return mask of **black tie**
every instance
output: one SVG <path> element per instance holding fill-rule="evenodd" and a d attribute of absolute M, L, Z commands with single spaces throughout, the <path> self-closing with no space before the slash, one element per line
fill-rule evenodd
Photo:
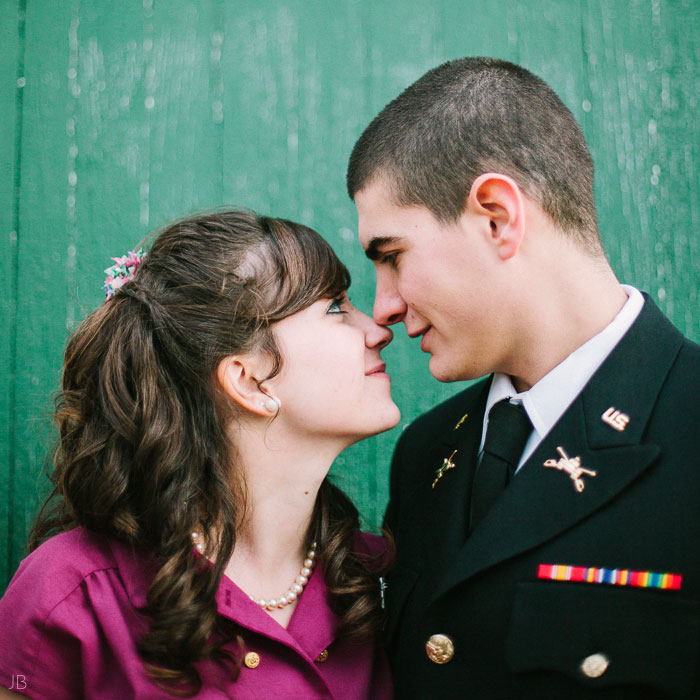
<path fill-rule="evenodd" d="M 489 412 L 489 420 L 483 450 L 482 458 L 477 468 L 473 484 L 471 503 L 471 531 L 476 526 L 492 506 L 511 480 L 521 456 L 526 442 L 532 431 L 532 425 L 524 408 L 519 404 L 513 404 L 507 398 L 495 404 Z"/>

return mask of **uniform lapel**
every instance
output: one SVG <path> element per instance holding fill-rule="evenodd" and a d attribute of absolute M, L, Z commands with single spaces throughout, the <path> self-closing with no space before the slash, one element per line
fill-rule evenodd
<path fill-rule="evenodd" d="M 643 433 L 664 380 L 683 342 L 682 337 L 647 298 L 638 319 L 574 402 L 520 470 L 504 493 L 463 546 L 434 592 L 433 600 L 464 580 L 490 567 L 535 547 L 560 534 L 596 511 L 633 483 L 654 461 L 660 450 L 654 444 L 641 444 Z M 580 466 L 597 472 L 595 476 L 581 475 L 585 488 L 580 493 L 566 471 L 544 466 L 545 460 L 559 460 L 558 446 L 564 449 L 570 458 L 580 457 Z M 618 430 L 602 419 L 610 406 L 630 417 L 623 430 Z"/>
<path fill-rule="evenodd" d="M 485 382 L 483 390 L 470 402 L 461 406 L 443 439 L 433 451 L 433 461 L 432 482 L 425 485 L 426 495 L 425 501 L 428 509 L 427 520 L 432 535 L 427 534 L 429 558 L 439 561 L 450 561 L 464 544 L 468 528 L 467 522 L 471 487 L 482 430 L 484 410 L 490 382 Z M 450 458 L 455 467 L 445 470 L 438 479 L 438 471 L 446 458 Z"/>

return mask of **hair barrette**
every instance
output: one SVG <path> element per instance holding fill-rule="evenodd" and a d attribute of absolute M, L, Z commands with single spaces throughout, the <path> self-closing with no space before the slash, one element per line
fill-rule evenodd
<path fill-rule="evenodd" d="M 130 251 L 124 256 L 111 258 L 116 264 L 104 270 L 107 276 L 104 283 L 104 289 L 107 300 L 111 299 L 115 292 L 119 289 L 126 283 L 132 280 L 138 268 L 146 257 L 142 249 L 135 251 Z"/>

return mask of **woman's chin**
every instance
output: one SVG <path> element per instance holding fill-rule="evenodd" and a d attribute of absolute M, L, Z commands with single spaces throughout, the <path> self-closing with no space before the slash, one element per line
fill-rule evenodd
<path fill-rule="evenodd" d="M 375 421 L 368 428 L 367 432 L 362 435 L 358 436 L 355 442 L 377 435 L 392 429 L 399 423 L 401 416 L 399 408 L 392 402 L 382 414 L 377 416 Z"/>

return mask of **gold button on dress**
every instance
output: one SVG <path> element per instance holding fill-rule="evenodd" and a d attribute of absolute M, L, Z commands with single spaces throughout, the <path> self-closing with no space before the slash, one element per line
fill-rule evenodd
<path fill-rule="evenodd" d="M 260 662 L 260 656 L 255 652 L 247 652 L 244 657 L 244 665 L 248 668 L 252 669 L 257 668 Z"/>

